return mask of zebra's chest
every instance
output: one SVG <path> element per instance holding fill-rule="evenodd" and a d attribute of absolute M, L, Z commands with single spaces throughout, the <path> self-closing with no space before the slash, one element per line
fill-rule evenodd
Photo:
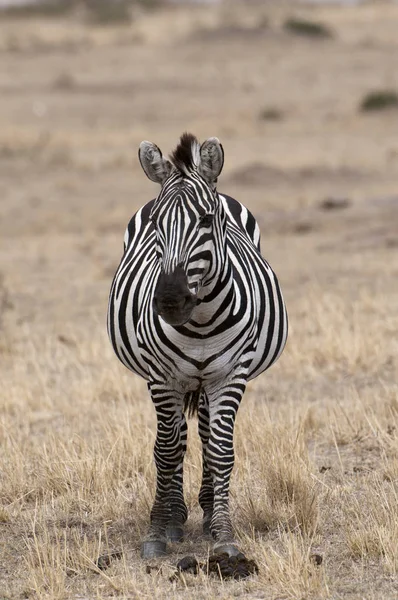
<path fill-rule="evenodd" d="M 211 381 L 215 380 L 220 381 L 227 379 L 231 372 L 239 362 L 239 358 L 247 351 L 250 342 L 249 335 L 242 339 L 241 331 L 233 327 L 228 327 L 224 330 L 207 335 L 184 327 L 181 331 L 164 323 L 159 323 L 157 329 L 158 335 L 155 342 L 149 346 L 147 342 L 148 338 L 143 327 L 138 329 L 138 338 L 142 357 L 150 364 L 155 364 L 157 369 L 161 370 L 163 377 L 167 380 L 173 381 L 173 385 L 178 387 L 185 391 L 197 389 L 198 381 Z"/>

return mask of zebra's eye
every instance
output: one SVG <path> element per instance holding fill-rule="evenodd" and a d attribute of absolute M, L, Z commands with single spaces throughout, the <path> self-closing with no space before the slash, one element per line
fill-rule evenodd
<path fill-rule="evenodd" d="M 201 226 L 206 227 L 210 227 L 213 221 L 214 214 L 206 214 L 200 218 L 200 222 Z"/>

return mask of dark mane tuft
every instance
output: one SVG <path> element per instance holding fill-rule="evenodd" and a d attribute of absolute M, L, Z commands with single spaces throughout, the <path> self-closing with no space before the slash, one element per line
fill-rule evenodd
<path fill-rule="evenodd" d="M 179 171 L 186 172 L 196 168 L 199 154 L 200 144 L 196 137 L 192 134 L 186 132 L 181 135 L 180 142 L 170 156 L 170 159 L 173 164 Z"/>

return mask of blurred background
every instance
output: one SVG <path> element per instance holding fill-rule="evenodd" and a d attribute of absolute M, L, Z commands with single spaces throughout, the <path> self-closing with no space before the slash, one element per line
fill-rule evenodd
<path fill-rule="evenodd" d="M 358 285 L 377 286 L 377 267 L 371 271 L 367 253 L 374 259 L 374 248 L 386 252 L 387 263 L 396 252 L 398 149 L 398 88 L 397 49 L 398 5 L 393 2 L 268 2 L 132 0 L 3 0 L 0 15 L 0 148 L 2 313 L 41 328 L 67 322 L 79 326 L 94 316 L 103 323 L 109 284 L 120 256 L 124 228 L 133 212 L 157 193 L 157 188 L 143 176 L 137 158 L 137 147 L 142 138 L 156 142 L 167 154 L 186 129 L 202 139 L 217 135 L 224 145 L 226 160 L 218 188 L 247 204 L 257 217 L 263 232 L 263 251 L 281 278 L 285 293 L 295 295 L 305 279 L 315 279 L 325 285 L 351 285 L 354 266 L 350 263 L 354 254 Z"/>

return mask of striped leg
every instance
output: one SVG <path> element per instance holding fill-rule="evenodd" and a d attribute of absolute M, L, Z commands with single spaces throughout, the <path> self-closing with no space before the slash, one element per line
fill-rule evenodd
<path fill-rule="evenodd" d="M 208 399 L 206 394 L 203 390 L 198 409 L 198 427 L 199 433 L 202 443 L 202 482 L 199 497 L 199 502 L 203 512 L 203 531 L 206 535 L 210 533 L 210 524 L 213 512 L 214 490 L 213 478 L 208 466 L 207 459 L 207 446 L 210 434 L 209 415 L 209 408 Z"/>
<path fill-rule="evenodd" d="M 180 463 L 177 467 L 173 475 L 170 493 L 170 498 L 171 516 L 166 528 L 166 534 L 168 539 L 173 542 L 178 541 L 182 541 L 183 537 L 183 525 L 187 519 L 188 513 L 184 499 L 183 488 L 183 459 L 186 453 L 187 441 L 187 424 L 184 414 L 182 414 L 180 424 L 180 438 L 182 446 L 182 459 Z"/>
<path fill-rule="evenodd" d="M 234 463 L 233 433 L 236 414 L 245 389 L 246 382 L 243 378 L 235 376 L 234 380 L 222 387 L 208 392 L 209 400 L 210 434 L 207 446 L 207 464 L 214 481 L 214 504 L 210 527 L 211 532 L 215 541 L 214 548 L 215 552 L 226 552 L 231 555 L 235 555 L 240 552 L 236 546 L 230 517 L 229 504 L 229 490 L 230 478 Z"/>
<path fill-rule="evenodd" d="M 150 558 L 166 554 L 166 530 L 168 526 L 174 524 L 174 518 L 185 516 L 182 486 L 182 467 L 186 441 L 186 423 L 182 413 L 183 405 L 183 397 L 172 390 L 165 388 L 164 384 L 152 382 L 149 386 L 150 391 L 157 415 L 157 433 L 154 451 L 154 455 L 157 472 L 157 481 L 155 498 L 151 513 L 149 530 L 142 546 L 141 554 L 143 558 Z M 180 525 L 182 530 L 182 521 Z"/>

